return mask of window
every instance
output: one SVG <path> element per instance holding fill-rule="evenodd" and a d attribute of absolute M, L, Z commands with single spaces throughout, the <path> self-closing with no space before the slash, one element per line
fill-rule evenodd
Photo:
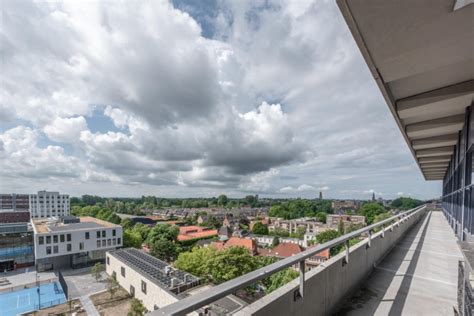
<path fill-rule="evenodd" d="M 85 238 L 86 240 L 90 239 L 90 233 L 89 232 L 85 232 Z"/>
<path fill-rule="evenodd" d="M 114 270 L 112 273 L 112 276 L 115 280 L 116 278 L 116 273 Z"/>
<path fill-rule="evenodd" d="M 83 250 L 84 248 L 84 244 L 85 243 L 81 242 L 79 244 L 79 250 Z"/>
<path fill-rule="evenodd" d="M 112 239 L 112 244 L 115 245 L 116 245 L 116 239 L 114 239 L 116 238 Z"/>
<path fill-rule="evenodd" d="M 135 289 L 131 284 L 130 289 L 130 294 L 133 298 L 135 295 Z"/>
<path fill-rule="evenodd" d="M 53 235 L 53 243 L 58 243 L 58 235 Z"/>
<path fill-rule="evenodd" d="M 51 236 L 46 236 L 46 242 L 47 244 L 51 244 Z"/>
<path fill-rule="evenodd" d="M 106 259 L 107 265 L 110 265 L 110 258 L 108 255 Z"/>
<path fill-rule="evenodd" d="M 123 267 L 121 267 L 121 274 L 124 278 L 125 276 L 126 272 L 125 274 L 125 268 Z"/>
<path fill-rule="evenodd" d="M 71 240 L 71 234 L 67 234 L 67 241 L 70 242 Z"/>
<path fill-rule="evenodd" d="M 146 285 L 147 287 L 146 281 L 145 283 L 142 279 L 141 284 L 141 290 L 144 294 L 148 293 L 146 292 L 147 290 Z"/>
<path fill-rule="evenodd" d="M 116 236 L 116 231 L 114 228 L 112 231 L 112 236 Z"/>
<path fill-rule="evenodd" d="M 58 247 L 56 244 L 53 248 L 53 253 L 58 253 Z"/>
<path fill-rule="evenodd" d="M 69 253 L 72 249 L 72 245 L 71 244 L 67 244 L 67 250 Z"/>
<path fill-rule="evenodd" d="M 96 237 L 99 238 L 101 237 L 100 232 L 101 231 L 97 231 L 96 233 Z"/>
<path fill-rule="evenodd" d="M 101 241 L 99 240 L 97 240 L 97 248 L 100 248 L 101 246 Z"/>
<path fill-rule="evenodd" d="M 120 245 L 121 243 L 121 238 L 118 238 L 117 240 L 117 244 Z"/>
<path fill-rule="evenodd" d="M 51 254 L 51 246 L 47 246 L 46 249 L 46 254 L 49 255 Z"/>
<path fill-rule="evenodd" d="M 111 239 L 108 239 L 107 241 L 107 245 L 110 246 L 111 246 Z"/>
<path fill-rule="evenodd" d="M 42 236 L 41 235 L 38 239 L 40 245 L 43 245 L 44 243 L 44 237 Z"/>
<path fill-rule="evenodd" d="M 106 247 L 106 240 L 102 240 L 102 247 Z"/>
<path fill-rule="evenodd" d="M 64 234 L 61 234 L 60 237 L 60 242 L 64 242 L 65 241 L 65 237 Z"/>
<path fill-rule="evenodd" d="M 106 232 L 104 229 L 102 232 L 102 238 L 105 238 L 106 236 Z"/>

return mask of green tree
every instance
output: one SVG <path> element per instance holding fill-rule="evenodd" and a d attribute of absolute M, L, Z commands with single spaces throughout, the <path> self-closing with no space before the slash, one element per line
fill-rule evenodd
<path fill-rule="evenodd" d="M 228 201 L 228 199 L 226 195 L 222 194 L 218 197 L 217 202 L 217 204 L 221 206 L 226 206 Z"/>
<path fill-rule="evenodd" d="M 132 298 L 132 299 L 129 311 L 127 314 L 127 316 L 141 316 L 145 314 L 146 313 L 146 309 L 143 304 L 142 301 L 136 298 Z"/>
<path fill-rule="evenodd" d="M 391 206 L 394 208 L 403 209 L 401 210 L 406 210 L 414 208 L 424 203 L 423 202 L 423 201 L 415 199 L 408 197 L 401 197 L 392 201 Z"/>
<path fill-rule="evenodd" d="M 107 291 L 109 292 L 110 296 L 111 300 L 119 288 L 119 285 L 115 277 L 112 276 L 107 279 Z"/>
<path fill-rule="evenodd" d="M 173 226 L 166 224 L 160 224 L 153 227 L 148 234 L 147 240 L 147 244 L 152 245 L 157 241 L 157 240 L 162 239 L 170 241 L 177 241 L 177 237 L 179 233 L 179 229 L 177 226 Z"/>
<path fill-rule="evenodd" d="M 183 270 L 200 277 L 207 281 L 217 284 L 230 280 L 254 270 L 258 267 L 257 262 L 245 247 L 232 247 L 222 250 L 218 250 L 212 247 L 194 247 L 191 252 L 180 253 L 174 264 L 178 269 Z"/>
<path fill-rule="evenodd" d="M 343 235 L 345 231 L 345 226 L 343 221 L 341 217 L 338 224 L 338 233 L 341 235 Z"/>
<path fill-rule="evenodd" d="M 142 245 L 143 241 L 143 240 L 139 232 L 132 229 L 127 229 L 123 231 L 123 243 L 124 247 L 131 247 L 140 249 Z"/>
<path fill-rule="evenodd" d="M 270 235 L 282 237 L 287 237 L 289 236 L 289 232 L 283 228 L 277 227 L 275 229 L 268 233 L 270 234 Z"/>
<path fill-rule="evenodd" d="M 315 215 L 316 219 L 321 222 L 324 223 L 326 223 L 327 217 L 327 213 L 323 212 L 317 212 Z"/>
<path fill-rule="evenodd" d="M 290 268 L 288 268 L 284 270 L 274 274 L 270 276 L 266 282 L 265 282 L 267 286 L 265 292 L 267 295 L 280 287 L 293 280 L 299 276 L 298 272 Z"/>
<path fill-rule="evenodd" d="M 252 232 L 257 235 L 268 235 L 269 231 L 267 226 L 260 222 L 256 222 L 253 226 Z"/>
<path fill-rule="evenodd" d="M 126 218 L 121 221 L 121 225 L 123 229 L 124 230 L 133 228 L 134 224 L 132 220 L 130 218 Z"/>
<path fill-rule="evenodd" d="M 92 276 L 94 277 L 96 281 L 98 281 L 100 280 L 102 271 L 104 271 L 104 265 L 102 263 L 98 262 L 92 267 L 91 272 Z"/>
<path fill-rule="evenodd" d="M 161 260 L 168 262 L 170 262 L 176 258 L 179 251 L 175 242 L 164 239 L 157 239 L 151 246 L 151 255 L 152 255 Z"/>
<path fill-rule="evenodd" d="M 328 230 L 318 234 L 316 237 L 317 242 L 321 244 L 327 242 L 336 238 L 340 236 L 339 232 L 335 230 Z M 339 245 L 330 249 L 330 255 L 332 256 L 340 252 L 340 251 L 343 247 L 343 245 Z"/>
<path fill-rule="evenodd" d="M 359 211 L 360 214 L 366 217 L 366 221 L 368 225 L 372 224 L 374 220 L 375 216 L 376 216 L 382 213 L 386 212 L 385 208 L 381 205 L 377 203 L 365 203 L 361 208 Z"/>

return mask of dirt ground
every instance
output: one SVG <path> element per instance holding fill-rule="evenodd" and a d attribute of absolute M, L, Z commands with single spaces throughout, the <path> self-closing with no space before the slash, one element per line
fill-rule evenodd
<path fill-rule="evenodd" d="M 106 291 L 90 296 L 90 298 L 101 315 L 107 316 L 110 315 L 117 316 L 126 315 L 128 312 L 130 307 L 131 297 L 124 289 L 120 288 L 114 295 L 111 299 L 109 292 Z"/>
<path fill-rule="evenodd" d="M 65 303 L 65 304 L 58 305 L 53 307 L 41 310 L 34 313 L 28 313 L 23 315 L 38 315 L 42 316 L 59 315 L 72 315 L 70 312 L 70 307 L 69 303 Z M 71 303 L 71 309 L 73 313 L 75 312 L 74 306 L 77 305 L 81 306 L 75 311 L 80 310 L 83 310 L 82 306 L 79 300 L 72 300 Z M 81 316 L 86 316 L 86 313 L 84 311 L 80 312 L 77 312 L 76 315 Z"/>

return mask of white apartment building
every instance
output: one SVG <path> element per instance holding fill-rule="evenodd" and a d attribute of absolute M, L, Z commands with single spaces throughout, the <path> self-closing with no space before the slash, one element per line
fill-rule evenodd
<path fill-rule="evenodd" d="M 70 200 L 69 195 L 61 194 L 57 192 L 40 191 L 36 194 L 29 194 L 29 205 L 30 213 L 32 218 L 40 218 L 59 217 L 66 216 L 70 215 Z"/>
<path fill-rule="evenodd" d="M 105 252 L 122 246 L 122 227 L 105 221 L 90 217 L 80 217 L 67 216 L 60 219 L 40 219 L 32 220 L 32 225 L 34 232 L 34 250 L 36 267 L 38 271 L 42 271 L 68 267 L 77 268 L 91 265 L 96 262 L 105 260 Z"/>

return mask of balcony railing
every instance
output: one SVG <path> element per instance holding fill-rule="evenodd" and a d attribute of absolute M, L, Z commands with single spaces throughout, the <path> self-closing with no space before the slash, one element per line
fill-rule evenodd
<path fill-rule="evenodd" d="M 175 303 L 171 304 L 149 314 L 152 315 L 185 315 L 228 295 L 234 293 L 238 290 L 250 285 L 254 284 L 258 281 L 268 277 L 282 270 L 293 266 L 298 265 L 300 273 L 299 278 L 299 297 L 304 298 L 305 294 L 305 260 L 324 250 L 343 244 L 345 245 L 345 264 L 350 264 L 350 254 L 349 250 L 350 246 L 349 241 L 363 234 L 367 234 L 368 238 L 367 247 L 371 247 L 372 234 L 376 228 L 381 230 L 380 237 L 384 238 L 386 229 L 392 231 L 421 211 L 425 210 L 426 204 L 413 209 L 400 213 L 389 218 L 344 235 L 315 247 L 249 273 L 211 288 L 207 290 L 185 298 Z"/>

